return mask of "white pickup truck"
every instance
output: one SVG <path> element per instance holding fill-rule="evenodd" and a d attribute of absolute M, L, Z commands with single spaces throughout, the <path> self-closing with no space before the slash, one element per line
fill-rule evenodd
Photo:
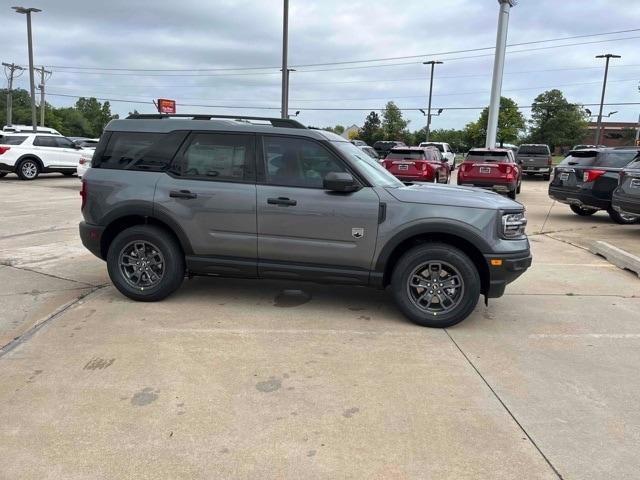
<path fill-rule="evenodd" d="M 455 154 L 448 143 L 440 142 L 423 142 L 418 145 L 421 147 L 428 147 L 430 146 L 435 147 L 441 152 L 442 156 L 447 162 L 452 170 L 456 169 L 455 168 Z"/>
<path fill-rule="evenodd" d="M 2 131 L 0 135 L 0 177 L 4 177 L 9 173 L 16 173 L 21 180 L 33 180 L 41 173 L 59 172 L 67 176 L 75 174 L 81 158 L 92 159 L 93 150 L 82 149 L 67 138 L 60 135 L 44 133 L 15 133 Z"/>

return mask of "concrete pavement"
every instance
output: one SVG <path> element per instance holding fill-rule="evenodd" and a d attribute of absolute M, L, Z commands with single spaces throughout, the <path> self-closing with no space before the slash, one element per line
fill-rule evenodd
<path fill-rule="evenodd" d="M 543 233 L 531 236 L 535 266 L 509 288 L 505 297 L 480 306 L 466 322 L 447 330 L 423 329 L 408 323 L 396 310 L 386 292 L 348 287 L 199 278 L 186 282 L 176 294 L 160 304 L 138 304 L 125 299 L 108 283 L 103 263 L 83 251 L 73 229 L 79 220 L 78 180 L 51 176 L 31 183 L 0 180 L 0 187 L 12 210 L 0 228 L 0 279 L 9 289 L 10 306 L 3 301 L 0 328 L 6 339 L 39 324 L 42 328 L 12 343 L 10 350 L 0 353 L 0 459 L 0 478 L 490 478 L 637 478 L 640 443 L 637 370 L 640 366 L 640 279 L 587 252 Z M 544 228 L 591 235 L 593 224 L 549 208 L 544 184 L 526 180 L 520 198 L 527 207 L 532 233 Z M 587 221 L 604 226 L 609 218 L 597 216 Z M 15 315 L 24 308 L 28 318 Z"/>

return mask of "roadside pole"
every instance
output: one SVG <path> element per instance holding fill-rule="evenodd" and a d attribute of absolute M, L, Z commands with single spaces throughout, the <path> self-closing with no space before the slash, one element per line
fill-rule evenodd
<path fill-rule="evenodd" d="M 600 105 L 599 112 L 597 120 L 596 132 L 595 137 L 595 145 L 600 145 L 603 111 L 604 101 L 605 97 L 608 74 L 609 64 L 611 58 L 621 58 L 621 56 L 613 54 L 605 54 L 596 56 L 596 58 L 606 58 L 605 71 L 602 92 Z"/>
<path fill-rule="evenodd" d="M 43 127 L 45 126 L 45 110 L 46 106 L 45 101 L 45 83 L 50 77 L 52 73 L 51 71 L 45 70 L 44 66 L 40 67 L 42 68 L 37 69 L 40 74 L 40 84 L 37 86 L 40 91 L 40 97 L 41 95 L 40 104 L 40 126 Z"/>
<path fill-rule="evenodd" d="M 431 66 L 430 73 L 430 79 L 428 99 L 428 106 L 427 121 L 425 141 L 427 142 L 429 141 L 430 133 L 431 118 L 432 96 L 433 85 L 434 73 L 435 65 L 444 63 L 441 61 L 436 61 L 432 60 L 432 61 L 423 62 L 423 64 Z"/>
<path fill-rule="evenodd" d="M 288 69 L 288 22 L 289 0 L 284 0 L 283 19 L 283 32 L 282 63 L 282 82 L 281 105 L 281 118 L 285 119 L 288 118 L 288 78 L 289 74 Z"/>
<path fill-rule="evenodd" d="M 6 99 L 7 107 L 6 122 L 7 126 L 12 126 L 12 98 L 13 82 L 14 78 L 19 78 L 15 74 L 16 71 L 24 72 L 24 68 L 13 63 L 9 64 L 3 62 L 2 64 L 8 72 L 7 75 L 8 80 L 7 101 Z"/>

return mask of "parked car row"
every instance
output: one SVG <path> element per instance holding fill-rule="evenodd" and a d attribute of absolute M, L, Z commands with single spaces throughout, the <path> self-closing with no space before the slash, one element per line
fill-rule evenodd
<path fill-rule="evenodd" d="M 549 196 L 556 201 L 567 204 L 574 213 L 581 216 L 589 216 L 601 210 L 607 211 L 612 220 L 620 224 L 631 224 L 640 222 L 640 150 L 636 147 L 619 147 L 617 148 L 592 148 L 572 150 L 562 162 L 555 168 L 554 177 L 549 186 Z"/>

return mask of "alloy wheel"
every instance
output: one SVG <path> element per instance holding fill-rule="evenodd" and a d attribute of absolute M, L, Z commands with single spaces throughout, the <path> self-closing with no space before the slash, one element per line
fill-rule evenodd
<path fill-rule="evenodd" d="M 457 307 L 463 299 L 465 287 L 462 276 L 458 270 L 449 263 L 440 261 L 430 261 L 420 265 L 412 271 L 407 282 L 407 292 L 412 303 L 423 312 L 434 315 L 448 313 Z"/>
<path fill-rule="evenodd" d="M 133 241 L 126 245 L 121 251 L 119 257 L 119 267 L 123 277 L 130 286 L 142 290 L 148 289 L 156 286 L 161 282 L 165 271 L 165 262 L 163 254 L 156 246 L 149 242 L 145 241 Z"/>

